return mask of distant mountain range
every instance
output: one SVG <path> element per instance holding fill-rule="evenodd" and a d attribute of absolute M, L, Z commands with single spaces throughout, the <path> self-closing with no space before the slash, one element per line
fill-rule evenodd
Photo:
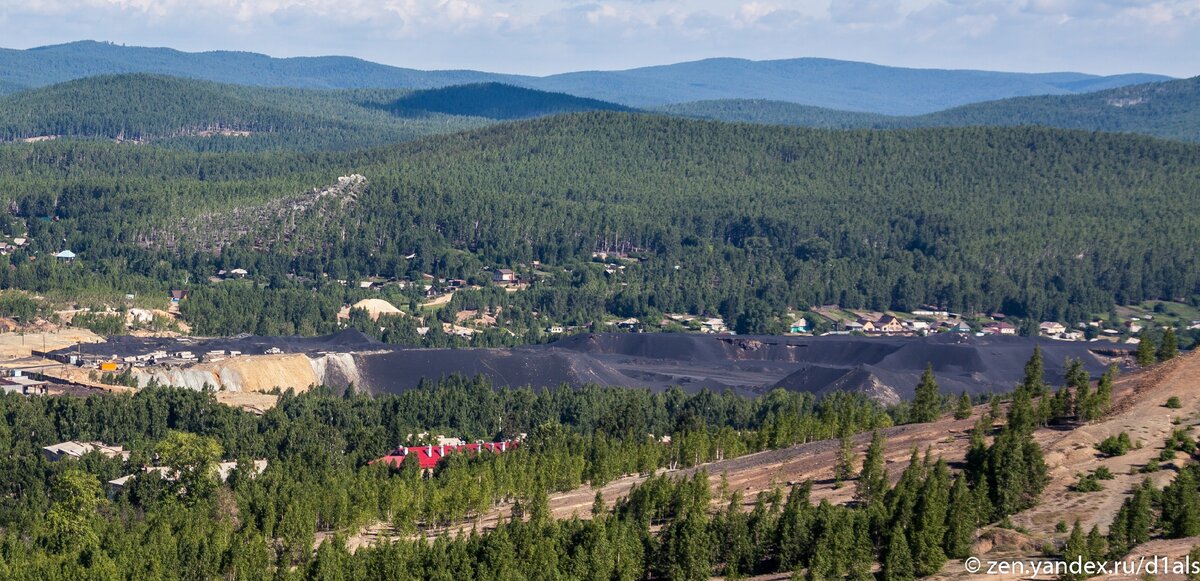
<path fill-rule="evenodd" d="M 1169 79 L 1160 75 L 1138 74 L 1099 76 L 1068 72 L 1032 74 L 961 70 L 914 69 L 814 58 L 766 61 L 723 58 L 621 71 L 589 71 L 537 77 L 470 71 L 423 71 L 388 66 L 348 57 L 273 58 L 259 54 L 239 52 L 187 53 L 165 48 L 130 47 L 88 41 L 23 50 L 0 49 L 0 94 L 24 87 L 38 87 L 95 75 L 145 72 L 246 85 L 319 89 L 374 88 L 428 89 L 483 82 L 501 83 L 607 101 L 639 108 L 702 100 L 735 99 L 765 99 L 836 109 L 895 115 L 918 115 L 976 102 L 1031 95 L 1065 95 Z"/>
<path fill-rule="evenodd" d="M 495 83 L 477 83 L 425 90 L 383 89 L 324 90 L 244 86 L 151 74 L 98 75 L 0 97 L 0 142 L 65 137 L 111 139 L 203 150 L 301 150 L 350 149 L 401 142 L 429 135 L 449 133 L 512 120 L 591 111 L 643 112 L 610 102 Z M 718 100 L 669 105 L 645 112 L 709 120 L 836 129 L 889 129 L 937 127 L 1033 125 L 1097 131 L 1128 132 L 1187 141 L 1200 141 L 1200 79 L 1196 78 L 1123 87 L 1086 94 L 1025 97 L 978 103 L 920 116 L 896 116 L 835 110 L 768 100 Z"/>
<path fill-rule="evenodd" d="M 974 126 L 1014 126 L 1027 125 L 1114 132 L 1127 132 L 1188 141 L 1200 141 L 1200 76 L 1194 78 L 1121 87 L 1084 94 L 1019 97 L 972 104 L 924 115 L 904 117 L 869 114 L 812 107 L 777 101 L 753 100 L 718 100 L 671 105 L 659 108 L 659 112 L 693 118 L 778 125 L 789 125 L 839 129 L 870 128 L 875 129 Z"/>
<path fill-rule="evenodd" d="M 153 74 L 100 75 L 22 91 L 0 99 L 0 142 L 65 137 L 111 139 L 205 150 L 320 149 L 346 149 L 394 143 L 428 135 L 465 130 L 504 121 L 583 111 L 633 111 L 627 107 L 607 102 L 492 83 L 482 83 L 416 91 L 397 89 L 322 90 L 242 86 Z"/>

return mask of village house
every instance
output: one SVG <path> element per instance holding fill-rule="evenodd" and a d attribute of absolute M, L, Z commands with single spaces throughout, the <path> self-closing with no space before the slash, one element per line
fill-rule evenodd
<path fill-rule="evenodd" d="M 865 331 L 863 322 L 857 321 L 850 321 L 842 324 L 846 331 L 851 332 L 863 332 Z M 873 323 L 872 326 L 873 329 Z"/>
<path fill-rule="evenodd" d="M 790 333 L 806 333 L 810 331 L 809 324 L 805 318 L 801 318 L 796 320 L 790 325 L 789 330 Z"/>
<path fill-rule="evenodd" d="M 1001 321 L 985 324 L 983 327 L 983 332 L 995 335 L 1017 335 L 1017 330 L 1015 326 L 1009 323 Z"/>
<path fill-rule="evenodd" d="M 1056 322 L 1043 322 L 1039 324 L 1039 330 L 1041 334 L 1049 336 L 1055 336 L 1060 335 L 1066 332 L 1066 327 L 1060 323 Z"/>
<path fill-rule="evenodd" d="M 964 321 L 959 321 L 958 323 L 954 324 L 949 327 L 949 332 L 962 333 L 967 333 L 971 332 L 970 325 Z"/>
<path fill-rule="evenodd" d="M 712 333 L 716 334 L 725 333 L 728 331 L 727 327 L 723 319 L 719 318 L 708 318 L 701 322 L 701 331 L 705 333 Z"/>
<path fill-rule="evenodd" d="M 861 318 L 857 320 L 860 330 L 865 333 L 872 333 L 879 332 L 879 329 L 875 322 L 869 319 Z"/>
<path fill-rule="evenodd" d="M 108 445 L 97 441 L 89 442 L 67 441 L 42 448 L 42 452 L 47 461 L 55 462 L 68 458 L 80 458 L 86 454 L 94 451 L 109 458 L 120 458 L 126 461 L 131 453 L 116 445 Z"/>
<path fill-rule="evenodd" d="M 632 332 L 640 332 L 643 330 L 643 326 L 639 319 L 630 317 L 632 318 L 616 321 L 615 325 L 620 329 Z"/>
<path fill-rule="evenodd" d="M 894 316 L 888 315 L 884 315 L 879 321 L 875 323 L 878 332 L 891 334 L 904 332 L 903 326 L 900 320 Z"/>
<path fill-rule="evenodd" d="M 240 278 L 238 279 L 244 278 L 248 275 L 248 271 L 244 269 L 240 268 L 236 268 L 228 271 L 229 276 L 236 278 Z"/>
<path fill-rule="evenodd" d="M 64 250 L 54 255 L 56 259 L 64 261 L 73 261 L 77 255 L 73 252 L 69 250 Z"/>
<path fill-rule="evenodd" d="M 499 283 L 509 283 L 516 282 L 516 276 L 513 270 L 502 268 L 495 271 L 493 277 L 493 281 Z"/>

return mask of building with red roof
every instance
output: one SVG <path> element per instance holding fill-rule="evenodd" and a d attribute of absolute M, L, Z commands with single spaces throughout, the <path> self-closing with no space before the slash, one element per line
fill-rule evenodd
<path fill-rule="evenodd" d="M 416 454 L 421 471 L 433 470 L 442 459 L 451 454 L 460 453 L 477 454 L 484 452 L 499 454 L 515 448 L 519 446 L 519 441 L 506 440 L 508 441 L 451 445 L 434 445 L 399 447 L 387 455 L 371 462 L 373 464 L 379 462 L 386 463 L 399 469 L 409 454 Z"/>

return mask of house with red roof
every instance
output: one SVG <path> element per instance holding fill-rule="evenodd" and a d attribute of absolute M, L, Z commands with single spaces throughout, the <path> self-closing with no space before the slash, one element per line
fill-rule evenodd
<path fill-rule="evenodd" d="M 371 464 L 381 462 L 386 463 L 396 468 L 400 468 L 409 455 L 417 455 L 421 472 L 432 471 L 444 457 L 457 453 L 465 453 L 474 455 L 482 453 L 489 453 L 500 454 L 519 446 L 519 441 L 512 440 L 497 442 L 483 442 L 455 445 L 434 445 L 399 447 L 387 455 L 371 462 Z"/>

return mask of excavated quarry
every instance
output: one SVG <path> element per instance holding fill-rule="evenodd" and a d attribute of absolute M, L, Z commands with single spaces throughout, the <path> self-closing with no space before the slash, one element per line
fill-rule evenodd
<path fill-rule="evenodd" d="M 944 392 L 977 394 L 1009 391 L 1021 378 L 1023 366 L 1037 343 L 1044 352 L 1048 380 L 1060 379 L 1069 360 L 1078 358 L 1095 377 L 1112 361 L 1127 362 L 1130 347 L 1106 342 L 1083 343 L 1014 337 L 984 337 L 947 333 L 924 337 L 767 337 L 684 334 L 578 334 L 547 345 L 502 349 L 414 349 L 381 344 L 353 330 L 334 335 L 311 338 L 246 336 L 208 339 L 179 339 L 116 337 L 105 343 L 75 347 L 73 353 L 118 359 L 157 351 L 206 353 L 213 350 L 238 351 L 243 355 L 210 362 L 169 362 L 134 369 L 134 375 L 143 386 L 154 377 L 161 383 L 200 389 L 206 384 L 225 391 L 264 391 L 276 388 L 304 390 L 316 384 L 342 388 L 350 384 L 372 393 L 396 393 L 417 387 L 423 379 L 434 380 L 453 374 L 485 376 L 497 386 L 548 388 L 563 385 L 593 384 L 661 390 L 677 385 L 688 391 L 728 389 L 750 397 L 777 388 L 822 394 L 833 390 L 862 391 L 887 404 L 909 397 L 927 363 L 931 365 Z"/>

